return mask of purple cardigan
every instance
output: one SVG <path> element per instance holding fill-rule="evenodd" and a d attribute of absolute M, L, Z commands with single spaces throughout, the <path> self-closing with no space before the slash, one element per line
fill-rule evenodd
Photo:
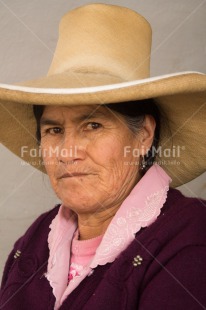
<path fill-rule="evenodd" d="M 187 310 L 206 309 L 206 201 L 193 198 L 186 198 L 178 190 L 170 189 L 167 200 L 158 219 L 148 227 L 140 230 L 136 235 L 135 239 L 121 255 L 112 263 L 97 267 L 91 275 L 84 279 L 76 289 L 69 295 L 60 308 L 62 310 L 138 310 Z M 50 285 L 44 275 L 46 271 L 49 252 L 47 241 L 50 223 L 58 211 L 58 207 L 57 207 L 39 217 L 28 230 L 23 237 L 16 242 L 13 250 L 9 256 L 5 267 L 0 294 L 0 309 L 9 310 L 53 310 L 55 301 Z M 138 256 L 142 259 L 139 265 L 134 263 L 134 258 Z M 20 256 L 17 251 L 21 251 Z"/>

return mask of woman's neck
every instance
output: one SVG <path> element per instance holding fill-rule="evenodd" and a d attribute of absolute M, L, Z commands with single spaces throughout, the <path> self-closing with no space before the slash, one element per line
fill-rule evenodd
<path fill-rule="evenodd" d="M 85 240 L 93 238 L 104 234 L 111 221 L 115 215 L 120 206 L 116 207 L 118 206 L 103 210 L 97 213 L 84 215 L 78 215 L 78 221 L 79 239 L 81 240 Z"/>

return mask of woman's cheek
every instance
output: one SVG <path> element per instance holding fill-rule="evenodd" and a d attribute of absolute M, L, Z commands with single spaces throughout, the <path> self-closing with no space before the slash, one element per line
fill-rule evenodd
<path fill-rule="evenodd" d="M 49 154 L 47 149 L 43 149 L 43 153 L 41 154 L 45 154 L 42 157 L 44 164 L 47 174 L 48 175 L 50 179 L 54 177 L 55 171 L 55 169 L 57 165 L 57 161 L 56 156 L 52 155 L 54 156 L 50 156 L 46 155 Z"/>

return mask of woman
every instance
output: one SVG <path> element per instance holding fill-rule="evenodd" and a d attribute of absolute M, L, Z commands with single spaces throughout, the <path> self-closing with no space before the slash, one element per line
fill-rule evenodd
<path fill-rule="evenodd" d="M 0 301 L 1 309 L 184 309 L 206 309 L 206 276 L 204 270 L 206 255 L 205 212 L 205 202 L 194 198 L 186 198 L 176 190 L 168 187 L 172 179 L 173 187 L 188 181 L 205 170 L 205 143 L 205 121 L 206 75 L 194 73 L 182 73 L 148 79 L 151 35 L 150 27 L 143 17 L 133 11 L 122 7 L 99 4 L 92 4 L 71 11 L 63 17 L 60 27 L 60 36 L 55 55 L 47 77 L 18 86 L 1 85 L 2 141 L 9 149 L 40 170 L 45 169 L 52 186 L 62 203 L 38 218 L 23 236 L 15 244 L 6 264 L 2 282 Z M 41 152 L 34 159 L 32 150 L 36 150 L 39 143 Z"/>

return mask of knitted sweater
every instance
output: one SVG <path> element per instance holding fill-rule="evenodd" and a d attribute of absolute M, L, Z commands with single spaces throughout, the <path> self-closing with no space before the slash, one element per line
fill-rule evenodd
<path fill-rule="evenodd" d="M 93 273 L 85 278 L 79 285 L 66 299 L 60 308 L 62 310 L 97 310 L 137 310 L 151 310 L 156 309 L 161 310 L 206 309 L 206 269 L 205 265 L 206 259 L 206 202 L 195 198 L 186 198 L 177 190 L 169 189 L 168 196 L 160 215 L 154 223 L 138 232 L 134 240 L 117 258 L 114 262 L 95 268 Z M 55 301 L 50 284 L 44 275 L 46 271 L 49 253 L 47 240 L 49 231 L 49 225 L 58 212 L 58 207 L 55 208 L 39 217 L 28 230 L 23 237 L 16 242 L 13 250 L 9 256 L 5 267 L 0 295 L 0 309 L 9 310 L 47 310 L 53 310 Z"/>

